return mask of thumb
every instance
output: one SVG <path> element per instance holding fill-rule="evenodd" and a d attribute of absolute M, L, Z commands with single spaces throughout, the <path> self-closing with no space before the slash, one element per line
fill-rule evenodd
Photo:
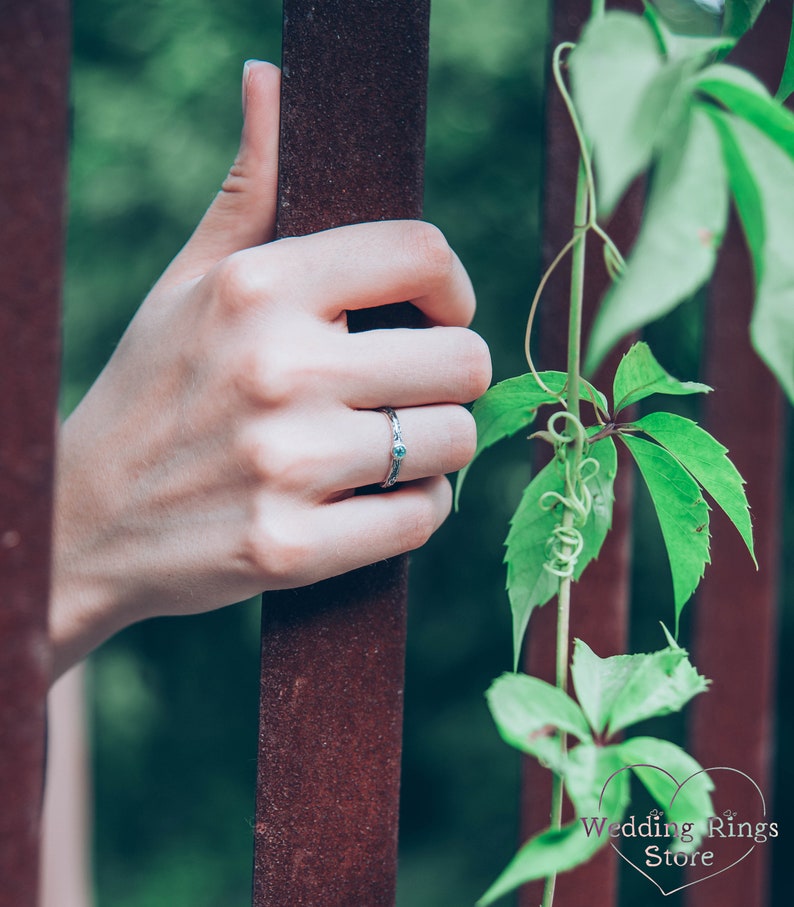
<path fill-rule="evenodd" d="M 272 64 L 250 59 L 245 65 L 243 73 L 242 96 L 244 119 L 240 148 L 220 191 L 189 240 L 161 278 L 160 284 L 173 285 L 202 275 L 220 260 L 237 251 L 267 242 L 273 238 L 275 223 L 278 162 L 280 70 Z"/>

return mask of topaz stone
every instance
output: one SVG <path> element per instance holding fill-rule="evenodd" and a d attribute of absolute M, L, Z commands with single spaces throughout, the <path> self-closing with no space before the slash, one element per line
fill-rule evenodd
<path fill-rule="evenodd" d="M 400 460 L 406 456 L 407 450 L 406 445 L 398 443 L 393 446 L 392 451 L 392 457 L 395 459 Z"/>

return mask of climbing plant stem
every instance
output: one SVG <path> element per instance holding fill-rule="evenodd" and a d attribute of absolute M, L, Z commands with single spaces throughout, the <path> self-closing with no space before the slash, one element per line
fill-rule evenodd
<path fill-rule="evenodd" d="M 556 684 L 563 692 L 567 690 L 570 609 L 571 577 L 560 579 L 558 596 L 557 623 Z M 563 789 L 562 777 L 554 772 L 552 779 L 551 806 L 550 824 L 552 828 L 559 829 L 562 825 Z M 552 907 L 556 882 L 556 873 L 546 878 L 543 896 L 542 907 Z M 561 523 L 564 527 L 569 528 L 573 525 L 574 517 L 572 510 L 566 509 Z M 567 747 L 567 736 L 561 732 L 560 745 L 564 751 Z"/>
<path fill-rule="evenodd" d="M 622 273 L 625 267 L 623 257 L 615 244 L 603 228 L 598 224 L 594 176 L 590 151 L 574 105 L 563 76 L 563 55 L 576 46 L 569 42 L 562 42 L 554 51 L 552 62 L 553 77 L 569 116 L 580 150 L 580 161 L 577 188 L 575 221 L 573 235 L 557 254 L 542 276 L 532 301 L 528 318 L 525 336 L 525 354 L 529 368 L 539 386 L 552 396 L 558 397 L 560 403 L 572 412 L 569 398 L 553 393 L 543 380 L 534 365 L 530 344 L 535 317 L 540 300 L 548 281 L 567 254 L 572 251 L 572 276 L 580 284 L 571 290 L 572 298 L 580 298 L 584 275 L 583 269 L 585 237 L 588 231 L 593 231 L 605 245 L 605 262 L 613 278 Z M 577 357 L 576 373 L 580 354 L 580 325 L 574 349 L 569 343 L 569 352 Z M 573 389 L 573 405 L 578 419 L 579 388 L 577 384 Z M 580 303 L 576 313 L 580 317 L 581 309 Z M 571 322 L 571 332 L 578 326 Z M 572 370 L 569 362 L 569 375 Z M 599 8 L 603 11 L 603 2 Z"/>
<path fill-rule="evenodd" d="M 584 166 L 580 161 L 578 176 L 574 217 L 574 243 L 571 254 L 571 273 L 569 315 L 567 372 L 567 410 L 575 418 L 579 419 L 579 395 L 583 296 L 588 210 L 588 181 Z"/>
<path fill-rule="evenodd" d="M 580 412 L 579 401 L 582 321 L 587 233 L 596 216 L 594 184 L 588 149 L 573 105 L 563 84 L 562 92 L 579 140 L 580 151 L 574 211 L 573 245 L 571 251 L 571 278 L 570 282 L 566 401 L 568 413 L 578 421 Z M 560 579 L 558 591 L 556 660 L 556 687 L 567 692 L 568 667 L 570 642 L 570 610 L 572 575 L 566 575 Z M 562 825 L 563 785 L 561 776 L 554 772 L 552 785 L 551 827 L 558 830 Z M 547 878 L 541 907 L 552 907 L 556 882 L 556 873 Z M 576 441 L 571 440 L 566 451 L 568 461 L 581 459 L 581 452 Z M 566 507 L 562 517 L 562 527 L 570 529 L 574 526 L 575 514 L 572 508 Z M 591 17 L 596 18 L 604 13 L 604 0 L 592 0 Z M 559 75 L 559 55 L 555 54 L 555 78 L 559 86 L 562 81 Z M 563 752 L 567 749 L 566 734 L 560 733 L 560 745 Z"/>
<path fill-rule="evenodd" d="M 574 241 L 571 256 L 571 276 L 569 310 L 567 395 L 567 411 L 578 420 L 579 416 L 579 396 L 582 316 L 588 201 L 588 180 L 584 165 L 580 162 L 577 185 L 574 220 Z M 570 627 L 570 607 L 572 576 L 560 578 L 557 602 L 556 687 L 567 692 Z M 552 780 L 551 828 L 558 829 L 562 826 L 563 784 L 561 776 L 555 773 Z M 552 907 L 556 878 L 555 874 L 548 877 L 544 889 L 542 907 Z M 562 526 L 567 529 L 573 528 L 575 513 L 567 506 L 562 517 Z M 576 449 L 576 443 L 572 441 L 569 445 L 566 454 L 568 458 L 581 457 L 581 451 Z M 560 746 L 564 752 L 567 747 L 566 734 L 560 733 Z M 570 555 L 570 547 L 563 554 Z"/>

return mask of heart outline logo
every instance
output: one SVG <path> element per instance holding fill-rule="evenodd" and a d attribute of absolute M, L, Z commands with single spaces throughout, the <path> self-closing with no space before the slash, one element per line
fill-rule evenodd
<path fill-rule="evenodd" d="M 766 802 L 760 787 L 750 776 L 740 770 L 727 766 L 716 766 L 706 769 L 701 769 L 691 774 L 680 783 L 671 773 L 659 766 L 651 763 L 635 763 L 622 767 L 611 774 L 604 783 L 599 799 L 599 813 L 602 806 L 605 791 L 611 780 L 624 771 L 636 768 L 651 768 L 659 771 L 668 777 L 676 787 L 675 791 L 668 806 L 672 806 L 681 789 L 693 778 L 701 774 L 720 771 L 727 771 L 735 773 L 750 781 L 760 797 L 763 817 L 766 818 Z M 733 868 L 749 856 L 757 848 L 755 842 L 746 853 L 729 865 L 700 878 L 696 879 L 669 891 L 665 890 L 659 883 L 624 854 L 615 844 L 610 841 L 610 845 L 617 854 L 632 867 L 656 886 L 663 896 L 671 895 L 721 874 Z"/>

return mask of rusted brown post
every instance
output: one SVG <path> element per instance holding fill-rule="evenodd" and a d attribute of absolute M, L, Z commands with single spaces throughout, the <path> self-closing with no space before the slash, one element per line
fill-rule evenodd
<path fill-rule="evenodd" d="M 777 611 L 784 429 L 783 398 L 776 381 L 751 347 L 747 330 L 753 299 L 753 271 L 740 227 L 734 216 L 728 230 L 710 291 L 705 380 L 717 389 L 706 400 L 707 427 L 729 448 L 733 461 L 745 479 L 753 517 L 758 573 L 720 511 L 711 513 L 713 562 L 706 572 L 695 609 L 695 661 L 700 671 L 714 680 L 708 694 L 697 698 L 690 713 L 690 737 L 695 757 L 705 766 L 729 766 L 747 773 L 757 782 L 771 806 Z M 687 890 L 688 907 L 760 907 L 768 902 L 769 849 L 760 846 L 729 872 Z M 773 0 L 729 59 L 752 70 L 775 92 L 782 71 L 791 25 L 791 2 Z M 738 783 L 726 790 L 730 777 L 724 773 L 717 778 L 717 809 L 731 808 L 741 817 L 754 816 L 759 805 L 750 784 Z"/>
<path fill-rule="evenodd" d="M 51 496 L 59 371 L 59 310 L 63 249 L 64 184 L 67 134 L 67 96 L 70 31 L 67 0 L 31 0 L 25 3 L 3 2 L 0 6 L 0 343 L 0 906 L 15 907 L 37 903 L 38 837 L 44 765 L 45 697 L 49 680 L 47 625 Z"/>
<path fill-rule="evenodd" d="M 601 553 L 574 588 L 571 618 L 572 637 L 581 637 L 602 657 L 627 651 L 631 540 L 630 529 L 633 495 L 633 468 L 619 444 L 619 469 L 615 489 L 613 525 Z M 562 101 L 549 81 L 547 90 L 544 193 L 543 198 L 543 259 L 546 266 L 571 237 L 579 148 Z M 603 848 L 586 866 L 558 876 L 554 900 L 562 905 L 586 904 L 590 907 L 614 907 L 617 889 L 617 857 L 610 848 Z M 541 308 L 540 360 L 544 368 L 565 369 L 569 281 L 564 268 L 548 285 Z M 533 760 L 524 761 L 521 827 L 522 842 L 549 825 L 551 800 L 550 773 Z M 529 626 L 525 666 L 527 672 L 555 683 L 556 611 L 552 603 L 534 613 Z M 552 7 L 550 50 L 563 41 L 576 41 L 591 11 L 591 0 L 556 0 Z M 639 223 L 643 197 L 641 187 L 634 186 L 612 219 L 609 231 L 621 249 L 629 248 Z M 586 330 L 608 281 L 599 247 L 588 245 L 584 318 Z M 518 896 L 521 907 L 537 907 L 542 898 L 543 881 L 525 885 Z M 595 379 L 597 385 L 601 374 L 611 377 L 620 353 L 612 355 Z M 609 7 L 641 11 L 641 4 L 627 0 Z"/>
<path fill-rule="evenodd" d="M 255 836 L 254 907 L 297 905 L 393 905 L 395 896 L 405 628 L 406 562 L 401 558 L 300 590 L 266 595 L 263 602 L 261 707 Z M 429 3 L 425 0 L 287 0 L 285 4 L 278 234 L 282 236 L 304 234 L 352 222 L 418 217 L 421 212 Z M 370 313 L 355 319 L 354 330 L 394 323 L 395 307 L 402 324 L 410 322 L 411 308 L 393 306 L 391 312 Z"/>

